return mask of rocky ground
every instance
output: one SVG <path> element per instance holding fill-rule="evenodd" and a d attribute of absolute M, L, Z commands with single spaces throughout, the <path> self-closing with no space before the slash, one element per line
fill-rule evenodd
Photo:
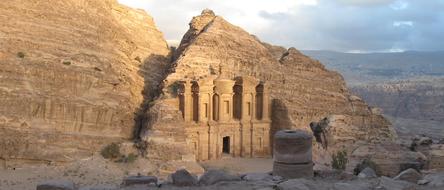
<path fill-rule="evenodd" d="M 290 189 L 313 190 L 367 190 L 380 189 L 393 190 L 402 189 L 435 190 L 444 189 L 444 171 L 434 170 L 424 171 L 420 174 L 410 171 L 405 174 L 393 178 L 385 177 L 376 177 L 374 172 L 362 172 L 358 177 L 348 172 L 341 172 L 329 170 L 315 172 L 315 177 L 307 179 L 298 179 L 286 180 L 279 177 L 269 175 L 272 165 L 272 159 L 249 159 L 229 158 L 201 163 L 207 172 L 203 174 L 199 174 L 199 178 L 190 178 L 192 186 L 182 186 L 177 184 L 177 177 L 159 177 L 159 182 L 163 185 L 157 188 L 154 184 L 144 185 L 136 185 L 122 186 L 122 181 L 129 176 L 146 175 L 161 175 L 155 170 L 159 167 L 159 163 L 153 163 L 143 159 L 137 159 L 134 163 L 128 164 L 111 162 L 98 156 L 93 157 L 65 165 L 51 166 L 38 166 L 22 168 L 12 168 L 0 170 L 0 190 L 34 190 L 38 184 L 55 180 L 62 184 L 71 182 L 79 189 L 111 190 L 123 189 L 127 190 L 156 189 L 258 189 L 278 189 L 285 190 Z M 194 175 L 194 171 L 189 171 Z M 217 171 L 212 173 L 207 171 Z"/>

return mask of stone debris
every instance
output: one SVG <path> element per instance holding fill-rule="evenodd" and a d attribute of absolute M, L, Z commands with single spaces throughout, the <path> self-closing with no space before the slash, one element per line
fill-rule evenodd
<path fill-rule="evenodd" d="M 281 183 L 277 185 L 277 189 L 280 190 L 310 190 L 310 189 L 306 184 L 311 182 L 305 179 L 292 179 Z"/>
<path fill-rule="evenodd" d="M 153 176 L 130 176 L 123 179 L 122 186 L 142 185 L 156 184 L 155 185 L 157 186 L 158 185 L 158 181 L 157 177 Z"/>
<path fill-rule="evenodd" d="M 440 172 L 442 173 L 427 174 L 429 175 L 424 176 L 422 183 L 427 184 L 427 186 L 434 187 L 440 187 L 444 189 L 444 173 Z"/>
<path fill-rule="evenodd" d="M 244 180 L 249 181 L 270 181 L 275 180 L 274 176 L 268 173 L 248 173 L 240 177 Z M 278 177 L 277 175 L 276 177 Z"/>
<path fill-rule="evenodd" d="M 75 190 L 76 188 L 73 182 L 72 181 L 64 180 L 49 180 L 51 181 L 46 181 L 41 183 L 37 185 L 36 190 Z"/>
<path fill-rule="evenodd" d="M 417 184 L 411 183 L 406 181 L 396 180 L 383 176 L 380 179 L 380 180 L 379 184 L 377 188 L 379 189 L 383 188 L 385 190 L 415 190 L 415 185 Z"/>
<path fill-rule="evenodd" d="M 423 180 L 413 183 L 407 181 L 394 179 L 384 176 L 377 178 L 356 178 L 344 180 L 337 178 L 319 176 L 309 179 L 302 178 L 286 180 L 278 176 L 273 176 L 268 173 L 249 173 L 242 176 L 242 178 L 228 174 L 222 170 L 208 170 L 200 179 L 199 183 L 195 183 L 195 178 L 184 183 L 165 183 L 161 186 L 152 186 L 145 183 L 139 183 L 127 186 L 116 187 L 103 185 L 82 187 L 78 190 L 134 190 L 157 189 L 173 190 L 182 189 L 193 189 L 200 190 L 218 189 L 222 190 L 239 189 L 251 190 L 256 189 L 269 190 L 273 189 L 282 190 L 371 190 L 439 190 L 444 189 L 444 173 L 434 173 L 426 175 Z M 76 190 L 72 183 L 61 181 L 55 182 L 49 182 L 45 184 L 51 184 L 51 189 L 42 189 L 45 190 Z M 174 174 L 180 174 L 172 178 L 174 178 L 185 175 L 193 176 L 184 170 L 179 170 Z M 61 184 L 72 184 L 70 185 L 59 185 Z M 341 175 L 337 171 L 336 175 Z"/>
<path fill-rule="evenodd" d="M 372 185 L 367 183 L 361 182 L 363 183 L 352 183 L 342 182 L 338 182 L 333 185 L 333 190 L 373 190 Z"/>
<path fill-rule="evenodd" d="M 238 176 L 235 176 L 228 173 L 224 171 L 220 170 L 207 170 L 199 179 L 199 184 L 204 185 L 211 185 L 215 184 L 219 182 L 226 181 L 238 181 L 242 179 Z"/>
<path fill-rule="evenodd" d="M 198 181 L 196 177 L 191 174 L 186 170 L 184 169 L 182 169 L 177 171 L 171 175 L 172 180 L 172 184 L 178 186 L 190 186 L 197 185 Z"/>
<path fill-rule="evenodd" d="M 392 179 L 398 180 L 402 180 L 407 181 L 413 183 L 417 183 L 422 177 L 422 175 L 417 171 L 414 169 L 410 168 L 408 169 L 403 171 L 397 176 Z"/>
<path fill-rule="evenodd" d="M 118 188 L 113 186 L 101 185 L 97 185 L 99 186 L 88 186 L 80 188 L 79 190 L 118 190 Z"/>
<path fill-rule="evenodd" d="M 365 168 L 365 169 L 361 171 L 358 175 L 359 178 L 373 178 L 377 177 L 376 173 L 372 168 L 368 167 Z"/>

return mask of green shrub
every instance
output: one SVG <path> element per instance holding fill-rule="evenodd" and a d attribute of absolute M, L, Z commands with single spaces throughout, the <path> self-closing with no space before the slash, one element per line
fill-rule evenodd
<path fill-rule="evenodd" d="M 137 157 L 138 156 L 132 153 L 130 153 L 126 158 L 126 163 L 134 163 L 132 162 L 136 161 Z"/>
<path fill-rule="evenodd" d="M 117 160 L 116 161 L 116 162 L 121 163 L 132 163 L 136 161 L 137 159 L 137 155 L 136 155 L 132 153 L 128 154 L 127 156 L 123 155 L 121 155 L 121 157 Z"/>
<path fill-rule="evenodd" d="M 111 143 L 102 149 L 101 154 L 104 158 L 109 159 L 114 159 L 118 158 L 122 156 L 120 152 L 120 148 L 118 144 L 114 143 Z"/>
<path fill-rule="evenodd" d="M 345 150 L 342 150 L 335 153 L 333 153 L 332 158 L 332 162 L 331 162 L 333 170 L 334 169 L 341 170 L 345 170 L 346 166 L 348 162 L 347 153 Z"/>
<path fill-rule="evenodd" d="M 379 167 L 377 166 L 375 162 L 374 162 L 369 158 L 367 158 L 363 160 L 362 159 L 361 163 L 357 164 L 355 168 L 354 169 L 354 174 L 357 175 L 363 170 L 368 167 L 372 169 L 377 173 L 375 174 L 379 174 L 380 172 Z"/>
<path fill-rule="evenodd" d="M 24 56 L 26 55 L 22 52 L 18 52 L 17 55 L 17 57 L 22 58 L 26 57 Z"/>
<path fill-rule="evenodd" d="M 62 63 L 65 65 L 71 65 L 71 62 L 69 61 L 63 61 Z"/>

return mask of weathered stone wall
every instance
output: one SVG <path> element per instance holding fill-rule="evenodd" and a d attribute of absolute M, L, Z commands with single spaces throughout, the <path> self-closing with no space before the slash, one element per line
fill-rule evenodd
<path fill-rule="evenodd" d="M 152 18 L 142 11 L 130 9 L 119 4 L 114 0 L 69 0 L 63 1 L 11 0 L 0 2 L 0 145 L 0 158 L 11 159 L 55 160 L 65 161 L 88 155 L 110 141 L 131 138 L 136 124 L 134 117 L 136 112 L 144 107 L 143 102 L 149 99 L 162 79 L 167 65 L 168 48 L 162 34 L 155 26 Z M 143 90 L 146 96 L 141 95 Z"/>

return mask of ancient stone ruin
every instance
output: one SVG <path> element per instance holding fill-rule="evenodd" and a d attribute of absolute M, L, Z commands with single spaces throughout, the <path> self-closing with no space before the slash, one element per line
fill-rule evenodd
<path fill-rule="evenodd" d="M 313 176 L 312 148 L 312 135 L 307 133 L 303 131 L 291 130 L 283 130 L 278 132 L 274 135 L 273 158 L 274 159 L 273 166 L 273 174 L 279 176 L 289 179 L 294 178 L 299 178 L 304 177 L 308 178 Z"/>
<path fill-rule="evenodd" d="M 187 140 L 191 143 L 191 148 L 197 160 L 219 159 L 223 154 L 234 156 L 249 157 L 257 157 L 269 155 L 269 135 L 270 131 L 269 100 L 269 94 L 267 83 L 250 76 L 238 76 L 233 78 L 222 72 L 219 76 L 213 75 L 195 80 L 183 80 L 178 82 L 180 85 L 176 107 L 177 105 L 180 110 L 185 122 L 185 131 L 187 136 Z"/>

